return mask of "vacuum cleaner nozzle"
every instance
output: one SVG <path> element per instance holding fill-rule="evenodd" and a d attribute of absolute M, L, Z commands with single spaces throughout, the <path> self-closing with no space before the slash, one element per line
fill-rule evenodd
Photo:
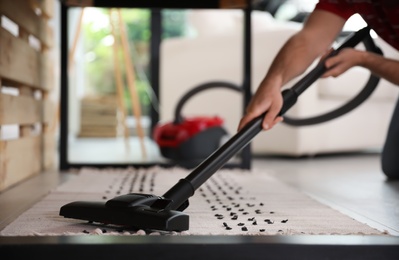
<path fill-rule="evenodd" d="M 61 207 L 60 211 L 60 215 L 68 218 L 72 218 L 107 224 L 113 224 L 132 228 L 171 231 L 183 231 L 189 229 L 189 216 L 179 211 L 169 209 L 168 206 L 172 201 L 155 195 L 131 193 L 125 195 L 119 196 L 105 202 L 98 202 L 78 201 L 67 204 Z"/>

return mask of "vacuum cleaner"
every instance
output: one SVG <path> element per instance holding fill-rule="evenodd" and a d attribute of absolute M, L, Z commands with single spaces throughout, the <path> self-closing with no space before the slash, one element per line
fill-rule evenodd
<path fill-rule="evenodd" d="M 250 142 L 258 133 L 262 131 L 262 121 L 265 115 L 265 113 L 249 122 L 246 126 L 233 136 L 223 145 L 215 151 L 205 160 L 200 164 L 185 178 L 181 179 L 162 196 L 147 194 L 134 193 L 118 196 L 105 202 L 85 201 L 77 201 L 69 203 L 61 207 L 59 214 L 64 217 L 127 227 L 135 229 L 170 231 L 183 231 L 189 229 L 189 216 L 183 212 L 189 205 L 189 198 L 194 195 L 195 191 L 230 159 Z M 283 99 L 283 105 L 279 115 L 282 116 L 294 105 L 301 94 L 327 70 L 321 61 L 317 66 L 291 88 L 282 91 Z M 382 53 L 373 43 L 369 34 L 370 28 L 365 27 L 352 35 L 339 47 L 329 55 L 336 55 L 342 48 L 353 47 L 362 41 L 366 41 L 373 47 L 373 52 Z M 331 118 L 354 107 L 352 103 L 329 116 Z M 371 90 L 366 93 L 362 93 L 354 102 L 367 98 Z"/>
<path fill-rule="evenodd" d="M 207 117 L 209 116 L 182 117 L 182 111 L 184 106 L 191 97 L 203 91 L 216 88 L 223 88 L 239 92 L 241 92 L 242 88 L 229 82 L 217 81 L 202 84 L 192 89 L 182 96 L 175 109 L 173 122 L 159 124 L 154 128 L 153 137 L 158 146 L 163 157 L 170 159 L 178 165 L 187 168 L 192 168 L 196 166 L 205 159 L 212 153 L 221 146 L 223 140 L 228 134 L 223 126 L 224 120 L 218 116 Z"/>

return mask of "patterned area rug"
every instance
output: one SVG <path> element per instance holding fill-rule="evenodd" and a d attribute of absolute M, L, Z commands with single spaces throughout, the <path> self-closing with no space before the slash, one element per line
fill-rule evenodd
<path fill-rule="evenodd" d="M 155 167 L 147 169 L 110 169 L 106 170 L 90 169 L 83 169 L 71 179 L 57 188 L 20 216 L 13 222 L 0 232 L 0 236 L 59 235 L 73 235 L 92 234 L 117 235 L 268 235 L 386 235 L 386 232 L 379 231 L 355 220 L 327 206 L 320 203 L 274 178 L 266 172 L 255 171 L 231 170 L 224 169 L 217 172 L 198 189 L 194 196 L 190 198 L 190 205 L 185 211 L 190 217 L 190 227 L 188 231 L 180 232 L 171 232 L 148 230 L 134 230 L 108 225 L 98 225 L 85 221 L 66 218 L 59 216 L 60 207 L 70 202 L 83 200 L 104 202 L 116 196 L 133 192 L 162 195 L 180 179 L 188 175 L 189 171 L 178 168 L 168 169 Z"/>

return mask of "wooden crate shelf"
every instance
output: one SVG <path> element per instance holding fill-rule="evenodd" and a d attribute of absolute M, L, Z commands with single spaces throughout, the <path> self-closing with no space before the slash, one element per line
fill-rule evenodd
<path fill-rule="evenodd" d="M 0 1 L 0 21 L 8 20 L 13 26 L 0 22 L 0 128 L 12 125 L 16 125 L 17 134 L 18 138 L 8 138 L 0 134 L 0 192 L 24 180 L 29 177 L 42 172 L 54 166 L 56 151 L 56 144 L 53 124 L 56 112 L 54 101 L 49 99 L 49 94 L 54 88 L 54 80 L 53 65 L 50 54 L 54 39 L 54 34 L 49 22 L 53 15 L 54 6 L 53 0 L 15 0 L 11 1 Z M 4 89 L 12 89 L 11 93 Z"/>
<path fill-rule="evenodd" d="M 118 134 L 118 127 L 119 123 L 117 111 L 118 111 L 117 100 L 116 96 L 102 96 L 98 97 L 86 97 L 82 99 L 81 104 L 81 120 L 79 137 L 116 137 Z"/>

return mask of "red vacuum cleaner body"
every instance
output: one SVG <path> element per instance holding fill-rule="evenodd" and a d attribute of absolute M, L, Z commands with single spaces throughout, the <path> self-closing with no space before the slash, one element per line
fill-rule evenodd
<path fill-rule="evenodd" d="M 228 134 L 223 127 L 224 120 L 218 116 L 198 116 L 190 117 L 182 116 L 182 110 L 187 101 L 200 92 L 217 88 L 222 88 L 242 92 L 241 87 L 229 82 L 217 81 L 204 83 L 195 87 L 183 95 L 176 106 L 173 121 L 168 123 L 158 124 L 154 129 L 153 134 L 153 138 L 159 147 L 162 156 L 175 162 L 180 166 L 187 168 L 192 168 L 196 166 L 209 156 L 220 147 Z"/>
<path fill-rule="evenodd" d="M 171 122 L 157 125 L 154 130 L 153 136 L 154 140 L 159 146 L 162 156 L 172 160 L 185 167 L 193 167 L 206 158 L 220 146 L 222 141 L 223 137 L 227 135 L 227 131 L 223 127 L 224 120 L 217 116 L 211 117 L 199 116 L 197 117 L 184 118 L 181 122 Z"/>

